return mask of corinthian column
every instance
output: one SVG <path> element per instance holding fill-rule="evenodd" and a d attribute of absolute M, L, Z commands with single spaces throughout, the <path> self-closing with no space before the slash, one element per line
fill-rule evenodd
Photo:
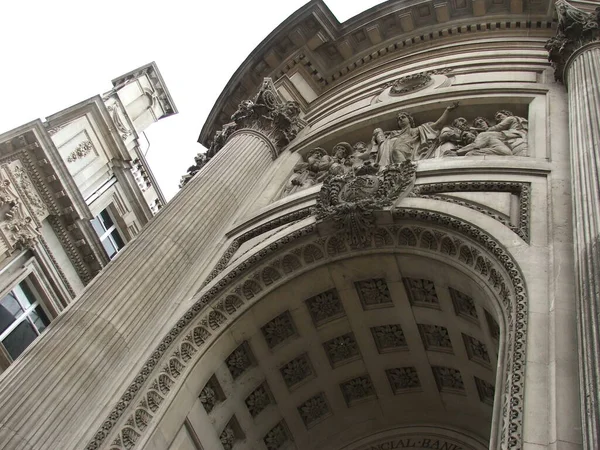
<path fill-rule="evenodd" d="M 555 69 L 556 79 L 565 83 L 568 93 L 569 129 L 572 183 L 575 260 L 576 264 L 579 355 L 580 383 L 584 448 L 600 449 L 600 249 L 600 52 L 600 29 L 598 20 L 599 8 L 593 13 L 588 13 L 575 8 L 563 0 L 558 0 L 556 4 L 559 20 L 557 36 L 549 40 L 546 46 Z"/>
<path fill-rule="evenodd" d="M 118 256 L 72 305 L 5 373 L 0 383 L 0 444 L 3 449 L 68 449 L 83 448 L 93 439 L 102 446 L 103 433 L 111 431 L 111 422 L 103 422 L 131 382 L 131 373 L 136 373 L 173 323 L 176 310 L 200 285 L 211 268 L 209 262 L 217 253 L 227 230 L 248 200 L 258 195 L 264 173 L 272 165 L 280 150 L 300 129 L 295 107 L 280 100 L 270 80 L 266 80 L 254 100 L 245 102 L 242 110 L 227 127 L 227 135 L 214 150 L 212 159 L 143 231 Z"/>

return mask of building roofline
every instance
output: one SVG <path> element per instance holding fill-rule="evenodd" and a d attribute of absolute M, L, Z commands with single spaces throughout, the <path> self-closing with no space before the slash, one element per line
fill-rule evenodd
<path fill-rule="evenodd" d="M 521 5 L 521 11 L 509 9 L 505 11 L 485 7 L 482 14 L 474 12 L 471 3 L 465 11 L 456 12 L 451 9 L 450 2 L 441 3 L 433 0 L 388 0 L 370 8 L 341 23 L 322 0 L 312 0 L 293 13 L 273 30 L 246 58 L 227 82 L 212 108 L 199 135 L 198 142 L 207 148 L 215 133 L 235 110 L 231 99 L 239 101 L 253 97 L 259 86 L 258 81 L 270 76 L 275 81 L 298 59 L 309 60 L 314 73 L 321 82 L 322 92 L 352 72 L 346 67 L 363 67 L 364 58 L 370 61 L 369 55 L 387 47 L 394 42 L 418 37 L 424 28 L 451 28 L 454 23 L 467 24 L 466 20 L 478 24 L 485 17 L 537 20 L 544 18 L 551 19 L 552 0 L 547 0 L 539 5 L 536 10 L 524 10 L 525 0 L 515 0 L 515 4 Z M 375 44 L 367 37 L 368 46 L 351 48 L 345 55 L 339 49 L 340 44 L 353 44 L 353 34 L 380 26 L 381 20 L 389 18 L 396 22 L 394 32 L 381 32 L 384 38 Z M 278 54 L 275 62 L 260 73 L 255 69 L 283 41 L 294 33 L 299 33 L 304 43 L 283 54 Z M 341 57 L 333 61 L 320 51 L 326 47 L 335 47 Z M 310 37 L 300 26 L 311 18 L 316 25 Z M 418 16 L 418 8 L 430 6 L 429 22 Z M 320 34 L 321 41 L 311 48 L 309 41 Z M 443 18 L 438 17 L 441 7 L 445 7 L 447 16 Z M 402 21 L 405 16 L 410 16 L 406 25 Z"/>

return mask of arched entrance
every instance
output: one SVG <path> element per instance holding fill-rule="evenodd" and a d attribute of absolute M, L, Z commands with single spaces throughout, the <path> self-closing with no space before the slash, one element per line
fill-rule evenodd
<path fill-rule="evenodd" d="M 306 448 L 341 450 L 369 438 L 385 447 L 381 433 L 401 427 L 428 427 L 431 436 L 443 435 L 441 430 L 452 429 L 471 440 L 434 440 L 424 434 L 410 434 L 412 441 L 397 440 L 398 444 L 420 445 L 473 448 L 520 448 L 526 301 L 522 277 L 511 256 L 488 235 L 463 221 L 437 213 L 406 209 L 395 211 L 395 223 L 377 226 L 368 245 L 354 249 L 338 235 L 319 236 L 313 219 L 306 219 L 286 228 L 238 258 L 200 293 L 194 305 L 170 334 L 175 338 L 162 369 L 153 374 L 154 383 L 146 383 L 146 406 L 139 407 L 119 433 L 122 438 L 133 436 L 131 448 L 147 441 L 136 421 L 143 416 L 142 425 L 187 421 L 199 434 L 204 448 L 279 448 Z"/>

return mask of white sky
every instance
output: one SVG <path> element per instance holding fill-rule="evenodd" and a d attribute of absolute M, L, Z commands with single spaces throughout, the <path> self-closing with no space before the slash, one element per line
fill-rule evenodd
<path fill-rule="evenodd" d="M 165 195 L 169 199 L 177 193 L 179 180 L 197 153 L 205 150 L 196 141 L 206 118 L 219 94 L 233 73 L 253 49 L 278 25 L 306 2 L 302 0 L 87 0 L 5 0 L 0 3 L 0 15 L 3 19 L 0 28 L 1 55 L 0 83 L 3 87 L 2 107 L 0 111 L 0 134 L 37 118 L 43 118 L 111 88 L 110 80 L 152 61 L 156 62 L 178 109 L 179 114 L 153 124 L 146 132 L 151 144 L 147 157 Z M 327 4 L 339 20 L 343 21 L 381 2 L 381 0 L 326 0 Z M 142 149 L 146 145 L 141 137 Z"/>

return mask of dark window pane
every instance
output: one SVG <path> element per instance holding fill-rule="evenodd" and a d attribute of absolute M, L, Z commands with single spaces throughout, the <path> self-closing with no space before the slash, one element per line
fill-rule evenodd
<path fill-rule="evenodd" d="M 111 235 L 117 248 L 119 250 L 123 248 L 125 244 L 124 243 L 118 231 L 116 230 L 115 230 L 111 232 Z"/>
<path fill-rule="evenodd" d="M 15 359 L 37 338 L 37 334 L 32 325 L 27 320 L 23 320 L 2 342 L 12 358 Z"/>
<path fill-rule="evenodd" d="M 109 238 L 110 237 L 108 237 L 103 240 L 102 239 L 102 244 L 107 253 L 109 258 L 111 258 L 117 253 L 117 249 L 114 246 Z"/>
<path fill-rule="evenodd" d="M 0 334 L 4 332 L 15 320 L 15 314 L 8 309 L 3 306 L 5 305 L 0 304 Z M 22 315 L 22 311 L 18 314 L 18 315 Z"/>
<path fill-rule="evenodd" d="M 102 211 L 98 217 L 100 218 L 105 229 L 107 230 L 114 225 L 114 224 L 107 210 L 106 209 Z"/>
<path fill-rule="evenodd" d="M 30 317 L 37 329 L 40 334 L 47 326 L 50 322 L 42 307 L 38 305 L 35 310 L 31 312 Z"/>
<path fill-rule="evenodd" d="M 18 302 L 13 292 L 10 292 L 0 301 L 0 305 L 15 318 L 19 317 L 23 313 L 23 309 Z"/>
<path fill-rule="evenodd" d="M 91 223 L 95 231 L 99 237 L 103 235 L 106 230 L 103 227 L 101 221 L 97 218 L 95 218 L 91 220 Z"/>
<path fill-rule="evenodd" d="M 26 308 L 27 308 L 37 301 L 37 299 L 25 281 L 23 281 L 16 286 L 13 290 L 17 297 Z"/>

